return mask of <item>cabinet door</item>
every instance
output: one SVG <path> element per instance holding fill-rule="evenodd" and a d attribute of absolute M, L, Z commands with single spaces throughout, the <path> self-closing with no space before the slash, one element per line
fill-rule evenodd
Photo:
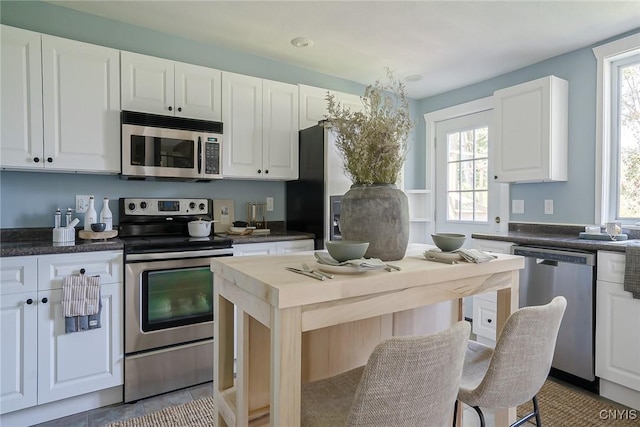
<path fill-rule="evenodd" d="M 267 243 L 251 243 L 234 245 L 233 250 L 233 256 L 238 256 L 268 255 L 277 253 L 277 247 L 275 242 L 271 242 Z"/>
<path fill-rule="evenodd" d="M 62 290 L 38 292 L 38 405 L 123 384 L 122 298 L 122 283 L 113 283 L 101 286 L 101 328 L 65 334 L 65 319 L 62 315 Z M 47 303 L 43 303 L 43 298 L 47 298 Z"/>
<path fill-rule="evenodd" d="M 30 292 L 5 295 L 0 298 L 0 355 L 0 413 L 6 413 L 33 406 L 37 404 L 37 320 L 36 292 Z M 31 305 L 27 302 L 31 298 Z"/>
<path fill-rule="evenodd" d="M 631 293 L 624 291 L 622 284 L 608 282 L 598 280 L 597 285 L 596 324 L 596 375 L 602 378 L 640 392 L 640 333 L 637 327 L 640 323 L 640 300 L 633 299 Z"/>
<path fill-rule="evenodd" d="M 121 56 L 121 102 L 122 110 L 126 110 L 173 116 L 174 112 L 174 61 L 122 51 Z"/>
<path fill-rule="evenodd" d="M 319 121 L 326 119 L 328 114 L 327 108 L 328 108 L 326 97 L 328 93 L 334 95 L 336 100 L 344 107 L 349 109 L 354 112 L 363 110 L 363 106 L 359 95 L 344 93 L 316 87 L 299 84 L 299 128 L 300 130 L 317 125 Z"/>
<path fill-rule="evenodd" d="M 267 179 L 294 180 L 298 178 L 299 151 L 298 138 L 298 87 L 294 85 L 273 81 L 263 80 L 263 177 Z"/>
<path fill-rule="evenodd" d="M 334 93 L 336 92 L 325 89 L 301 84 L 298 86 L 299 90 L 299 128 L 300 130 L 317 125 L 319 121 L 326 119 L 327 111 L 327 102 L 326 97 L 328 93 Z"/>
<path fill-rule="evenodd" d="M 496 122 L 496 129 L 492 154 L 495 161 L 495 181 L 500 182 L 522 182 L 567 181 L 568 115 L 568 85 L 566 81 L 553 76 L 547 77 L 500 90 L 494 93 L 494 114 Z"/>
<path fill-rule="evenodd" d="M 262 124 L 263 120 L 262 105 L 262 79 L 238 74 L 222 72 L 222 97 L 223 103 L 222 120 L 224 124 L 223 171 L 223 177 L 250 178 L 262 178 Z"/>
<path fill-rule="evenodd" d="M 205 67 L 185 63 L 175 62 L 175 115 L 178 116 L 199 119 L 214 121 L 221 121 L 221 107 L 222 103 L 221 98 L 221 71 Z"/>
<path fill-rule="evenodd" d="M 119 76 L 119 51 L 104 47 L 51 36 L 42 35 L 43 61 L 44 148 L 45 168 L 54 170 L 120 173 L 120 109 Z"/>
<path fill-rule="evenodd" d="M 1 88 L 0 94 L 1 100 L 0 133 L 0 161 L 2 167 L 33 168 L 43 169 L 42 85 L 41 62 L 41 35 L 37 33 L 2 25 L 1 30 L 0 66 Z"/>

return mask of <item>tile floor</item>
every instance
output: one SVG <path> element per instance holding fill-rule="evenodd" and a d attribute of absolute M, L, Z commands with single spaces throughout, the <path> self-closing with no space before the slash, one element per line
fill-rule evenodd
<path fill-rule="evenodd" d="M 124 403 L 107 406 L 88 411 L 36 425 L 38 427 L 98 427 L 108 423 L 119 421 L 144 415 L 153 412 L 161 410 L 167 407 L 179 405 L 191 401 L 213 395 L 213 384 L 210 382 L 138 401 L 134 403 Z"/>

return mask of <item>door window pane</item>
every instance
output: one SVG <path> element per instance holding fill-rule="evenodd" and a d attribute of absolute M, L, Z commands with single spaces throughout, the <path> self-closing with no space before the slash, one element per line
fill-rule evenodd
<path fill-rule="evenodd" d="M 448 199 L 447 220 L 473 222 L 487 222 L 488 174 L 488 126 L 447 134 L 448 163 L 447 168 L 449 172 L 447 179 Z"/>

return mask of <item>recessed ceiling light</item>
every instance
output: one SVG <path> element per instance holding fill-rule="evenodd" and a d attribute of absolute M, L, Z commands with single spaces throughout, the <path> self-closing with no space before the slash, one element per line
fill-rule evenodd
<path fill-rule="evenodd" d="M 313 40 L 303 37 L 295 37 L 297 38 L 293 38 L 290 42 L 293 46 L 300 48 L 308 47 L 313 46 Z"/>
<path fill-rule="evenodd" d="M 418 74 L 413 74 L 415 75 L 409 75 L 405 77 L 405 81 L 410 82 L 414 82 L 422 80 L 423 76 Z"/>

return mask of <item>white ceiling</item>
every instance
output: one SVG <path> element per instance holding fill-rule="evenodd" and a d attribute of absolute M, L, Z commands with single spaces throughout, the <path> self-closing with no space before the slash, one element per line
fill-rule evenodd
<path fill-rule="evenodd" d="M 493 77 L 640 27 L 640 0 L 628 1 L 607 0 L 603 1 L 391 1 L 151 1 L 49 1 L 57 5 L 201 42 L 213 44 L 256 55 L 364 84 L 368 84 L 383 76 L 385 67 L 391 68 L 399 78 L 419 74 L 424 78 L 417 82 L 406 82 L 407 93 L 413 98 L 419 99 Z M 290 40 L 300 36 L 310 38 L 315 43 L 311 47 L 297 48 L 290 45 Z"/>

